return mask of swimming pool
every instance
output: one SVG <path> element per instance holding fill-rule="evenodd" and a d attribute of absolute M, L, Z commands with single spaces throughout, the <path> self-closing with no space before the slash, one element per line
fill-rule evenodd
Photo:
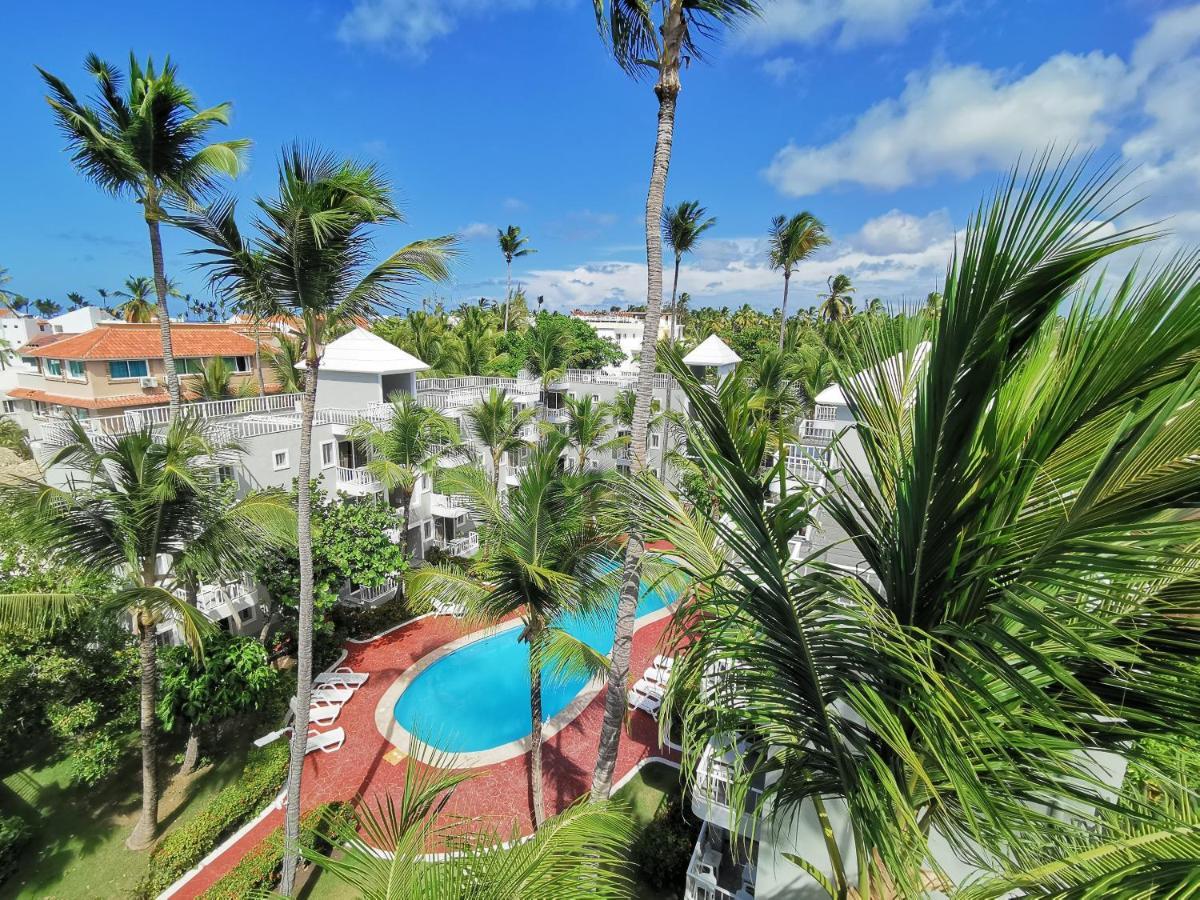
<path fill-rule="evenodd" d="M 468 753 L 488 750 L 528 737 L 531 732 L 529 695 L 530 689 L 528 646 L 518 640 L 521 626 L 518 622 L 500 632 L 464 645 L 430 664 L 411 681 L 396 700 L 393 711 L 395 722 L 429 746 L 449 753 Z M 612 646 L 616 601 L 614 594 L 610 614 L 582 619 L 566 616 L 562 623 L 567 631 L 606 655 Z M 543 721 L 547 721 L 566 708 L 590 680 L 579 675 L 554 680 L 543 670 Z M 662 584 L 651 591 L 643 581 L 637 612 L 639 618 L 671 604 L 676 593 Z"/>

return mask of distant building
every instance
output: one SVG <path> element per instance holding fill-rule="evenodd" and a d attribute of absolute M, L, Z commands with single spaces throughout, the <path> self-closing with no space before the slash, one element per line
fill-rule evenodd
<path fill-rule="evenodd" d="M 641 350 L 644 333 L 645 312 L 636 311 L 588 311 L 576 309 L 570 313 L 572 317 L 586 322 L 593 327 L 599 337 L 617 346 L 625 355 L 625 360 L 618 368 L 625 371 L 636 370 L 636 362 Z M 662 340 L 672 333 L 672 318 L 670 313 L 664 310 L 660 316 L 658 334 L 658 339 Z M 681 329 L 674 328 L 674 338 L 679 339 L 682 335 Z"/>

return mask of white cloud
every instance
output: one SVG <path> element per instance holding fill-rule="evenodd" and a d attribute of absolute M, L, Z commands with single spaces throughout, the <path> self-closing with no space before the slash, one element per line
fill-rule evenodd
<path fill-rule="evenodd" d="M 531 9 L 539 0 L 357 0 L 338 25 L 337 34 L 341 41 L 351 44 L 363 44 L 377 48 L 395 50 L 417 59 L 425 58 L 431 44 L 454 31 L 461 20 L 491 15 L 500 12 Z"/>
<path fill-rule="evenodd" d="M 783 85 L 798 71 L 798 65 L 795 59 L 791 57 L 774 57 L 761 62 L 760 69 L 777 84 Z"/>
<path fill-rule="evenodd" d="M 465 240 L 478 240 L 491 237 L 495 235 L 498 229 L 496 225 L 489 223 L 477 222 L 473 222 L 460 229 L 458 233 L 461 238 Z"/>
<path fill-rule="evenodd" d="M 944 209 L 935 211 L 921 218 L 897 209 L 892 210 L 867 221 L 853 240 L 853 244 L 868 252 L 882 254 L 915 252 L 952 234 L 953 230 L 948 211 Z"/>
<path fill-rule="evenodd" d="M 735 37 L 736 43 L 755 51 L 765 51 L 789 43 L 808 44 L 833 38 L 838 47 L 849 48 L 863 43 L 898 41 L 904 37 L 912 23 L 931 9 L 931 0 L 775 0 L 765 6 L 762 17 L 747 24 Z"/>
<path fill-rule="evenodd" d="M 1085 55 L 1059 54 L 1022 78 L 972 65 L 945 68 L 910 75 L 900 97 L 883 101 L 866 111 L 846 133 L 824 146 L 786 146 L 777 153 L 765 174 L 782 193 L 802 197 L 845 182 L 891 190 L 945 173 L 966 178 L 983 170 L 1009 167 L 1017 158 L 1053 144 L 1067 146 L 1100 144 L 1109 133 L 1111 112 L 1127 100 L 1130 89 L 1126 66 L 1121 59 L 1096 52 Z"/>

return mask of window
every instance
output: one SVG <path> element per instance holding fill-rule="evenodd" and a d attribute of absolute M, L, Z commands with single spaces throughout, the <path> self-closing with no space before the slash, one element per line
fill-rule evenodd
<path fill-rule="evenodd" d="M 234 621 L 232 617 L 225 617 L 220 619 L 218 625 L 223 632 L 229 633 L 231 632 Z"/>
<path fill-rule="evenodd" d="M 429 540 L 432 536 L 432 521 L 428 521 L 423 524 L 423 536 L 425 540 Z"/>
<path fill-rule="evenodd" d="M 40 371 L 39 359 L 33 357 L 21 357 L 22 364 L 31 369 L 36 371 Z"/>
<path fill-rule="evenodd" d="M 249 357 L 243 356 L 237 356 L 233 357 L 221 357 L 230 371 L 237 373 L 245 373 L 250 371 L 250 366 Z"/>
<path fill-rule="evenodd" d="M 659 449 L 661 442 L 661 434 L 655 430 L 650 436 L 650 445 L 651 449 Z"/>
<path fill-rule="evenodd" d="M 202 373 L 204 360 L 200 358 L 176 358 L 175 363 L 178 375 L 198 375 Z"/>
<path fill-rule="evenodd" d="M 3 412 L 8 413 L 14 413 L 16 410 L 16 405 L 15 401 L 11 400 L 3 400 Z"/>
<path fill-rule="evenodd" d="M 118 380 L 144 377 L 148 375 L 148 364 L 146 360 L 111 360 L 109 364 L 109 374 L 111 379 Z"/>
<path fill-rule="evenodd" d="M 235 482 L 235 475 L 233 467 L 228 465 L 220 465 L 217 470 L 217 476 L 220 483 Z"/>
<path fill-rule="evenodd" d="M 82 380 L 86 380 L 86 372 L 84 363 L 82 361 L 72 360 L 68 362 L 68 375 L 71 379 Z"/>
<path fill-rule="evenodd" d="M 816 420 L 823 421 L 835 421 L 837 416 L 837 411 L 836 407 L 832 405 L 821 404 L 816 406 L 815 413 Z"/>
<path fill-rule="evenodd" d="M 46 368 L 45 375 L 53 377 L 62 377 L 62 361 L 57 359 L 46 359 Z"/>
<path fill-rule="evenodd" d="M 275 471 L 280 471 L 289 468 L 289 452 L 286 450 L 276 450 L 273 454 L 273 466 Z"/>
<path fill-rule="evenodd" d="M 321 466 L 323 469 L 333 467 L 336 463 L 336 442 L 331 440 L 321 443 Z"/>
<path fill-rule="evenodd" d="M 243 623 L 252 621 L 255 616 L 253 607 L 248 606 L 238 610 L 238 618 Z"/>
<path fill-rule="evenodd" d="M 598 403 L 600 402 L 600 398 L 599 394 L 592 394 L 591 397 L 593 403 Z"/>

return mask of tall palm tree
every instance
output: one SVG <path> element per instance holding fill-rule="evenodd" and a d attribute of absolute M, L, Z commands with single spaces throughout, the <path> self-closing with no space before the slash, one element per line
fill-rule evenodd
<path fill-rule="evenodd" d="M 74 291 L 66 293 L 67 298 L 70 302 L 72 310 L 81 308 L 86 305 L 86 300 L 82 293 Z"/>
<path fill-rule="evenodd" d="M 498 244 L 505 259 L 507 272 L 506 281 L 505 309 L 503 331 L 507 335 L 509 324 L 509 317 L 508 308 L 512 301 L 512 291 L 511 268 L 513 259 L 529 255 L 537 251 L 528 246 L 528 239 L 521 234 L 520 226 L 509 225 L 505 230 L 497 230 Z"/>
<path fill-rule="evenodd" d="M 189 386 L 197 397 L 205 401 L 214 401 L 232 398 L 254 396 L 254 386 L 248 381 L 239 385 L 234 382 L 234 372 L 222 357 L 213 357 L 204 363 L 199 372 Z"/>
<path fill-rule="evenodd" d="M 7 416 L 0 416 L 0 447 L 8 449 L 16 453 L 21 459 L 30 460 L 33 456 L 27 434 L 17 421 Z"/>
<path fill-rule="evenodd" d="M 927 342 L 928 324 L 914 318 L 904 330 L 862 327 L 859 355 L 839 370 L 839 384 L 857 421 L 858 449 L 834 444 L 834 485 L 822 504 L 866 564 L 852 575 L 825 561 L 823 551 L 794 562 L 787 545 L 808 517 L 802 496 L 766 509 L 762 484 L 709 391 L 683 378 L 696 420 L 711 439 L 696 446 L 724 494 L 720 513 L 703 523 L 714 539 L 689 547 L 695 528 L 674 536 L 683 566 L 706 581 L 685 618 L 691 649 L 676 666 L 664 713 L 683 712 L 685 772 L 716 734 L 739 734 L 747 741 L 730 794 L 742 808 L 751 783 L 769 774 L 764 800 L 782 816 L 808 805 L 827 825 L 822 858 L 802 860 L 834 896 L 923 895 L 924 868 L 943 876 L 930 844 L 953 845 L 1017 871 L 1045 863 L 1047 848 L 1092 842 L 1091 828 L 1112 805 L 1090 761 L 1105 753 L 1148 766 L 1146 738 L 1182 745 L 1200 725 L 1194 694 L 1194 661 L 1200 637 L 1191 626 L 1200 522 L 1190 512 L 1200 491 L 1200 380 L 1200 261 L 1190 254 L 1142 275 L 1132 272 L 1110 294 L 1080 281 L 1111 255 L 1150 236 L 1110 228 L 1121 191 L 1111 178 L 1041 162 L 1010 182 L 972 219 L 947 275 L 944 314 Z M 654 500 L 647 518 L 665 539 L 686 521 L 676 508 Z M 717 660 L 739 662 L 702 697 L 683 695 Z M 1076 300 L 1064 318 L 1058 311 L 1069 296 Z M 845 816 L 833 822 L 831 798 Z"/>
<path fill-rule="evenodd" d="M 62 307 L 58 302 L 47 298 L 42 298 L 34 301 L 33 305 L 39 315 L 47 318 L 55 316 L 62 312 Z"/>
<path fill-rule="evenodd" d="M 453 253 L 454 239 L 448 236 L 414 242 L 394 252 L 372 267 L 371 229 L 403 220 L 392 200 L 390 186 L 377 168 L 298 147 L 286 149 L 280 162 L 278 198 L 256 200 L 258 235 L 245 239 L 236 223 L 236 202 L 228 198 L 195 216 L 182 218 L 179 223 L 209 244 L 200 253 L 214 292 L 234 299 L 251 297 L 262 310 L 291 316 L 302 322 L 305 370 L 297 493 L 300 572 L 297 666 L 297 715 L 291 744 L 285 836 L 287 849 L 281 883 L 286 893 L 292 891 L 298 850 L 301 773 L 307 745 L 307 725 L 312 681 L 313 575 L 310 478 L 312 431 L 321 348 L 333 331 L 394 306 L 406 288 L 427 281 L 448 278 L 447 259 Z"/>
<path fill-rule="evenodd" d="M 68 491 L 33 481 L 0 486 L 0 497 L 19 523 L 24 536 L 50 558 L 104 573 L 116 572 L 124 586 L 113 597 L 81 598 L 58 595 L 0 595 L 0 620 L 33 623 L 69 614 L 83 603 L 97 604 L 116 615 L 130 615 L 138 636 L 140 652 L 140 728 L 142 759 L 142 813 L 126 844 L 133 850 L 152 845 L 157 832 L 159 795 L 155 696 L 157 685 L 157 624 L 176 618 L 187 641 L 198 650 L 204 633 L 214 626 L 183 597 L 179 574 L 184 568 L 193 576 L 211 580 L 251 570 L 264 544 L 280 545 L 294 539 L 295 517 L 282 493 L 255 493 L 230 506 L 217 489 L 218 467 L 239 451 L 235 446 L 216 446 L 207 439 L 199 420 L 182 416 L 159 434 L 147 428 L 119 436 L 93 438 L 76 420 L 68 423 L 72 440 L 55 454 L 47 466 L 68 466 L 84 474 Z"/>
<path fill-rule="evenodd" d="M 421 476 L 433 477 L 441 460 L 451 456 L 465 455 L 466 450 L 455 423 L 442 413 L 422 404 L 412 395 L 393 395 L 386 422 L 379 424 L 365 418 L 351 429 L 351 438 L 364 447 L 368 456 L 367 469 L 388 491 L 399 505 L 406 544 L 410 553 L 414 552 L 410 536 L 411 502 Z"/>
<path fill-rule="evenodd" d="M 707 217 L 707 210 L 696 201 L 683 201 L 677 205 L 665 207 L 662 214 L 662 238 L 674 254 L 674 270 L 671 297 L 670 313 L 671 329 L 668 339 L 673 342 L 678 324 L 676 299 L 681 261 L 684 255 L 694 251 L 696 244 L 703 233 L 718 224 L 716 217 Z"/>
<path fill-rule="evenodd" d="M 526 363 L 532 373 L 539 378 L 543 415 L 545 422 L 548 405 L 549 385 L 563 376 L 569 366 L 578 359 L 578 349 L 561 316 L 543 316 L 525 333 Z"/>
<path fill-rule="evenodd" d="M 113 291 L 113 295 L 124 299 L 116 311 L 126 322 L 144 324 L 152 322 L 157 316 L 157 302 L 154 296 L 154 284 L 151 278 L 144 276 L 129 276 L 124 283 L 124 290 Z"/>
<path fill-rule="evenodd" d="M 607 404 L 594 401 L 589 394 L 577 399 L 568 397 L 567 402 L 567 419 L 558 428 L 566 439 L 567 446 L 575 452 L 574 469 L 577 473 L 586 471 L 588 459 L 594 453 L 614 445 L 608 437 L 611 425 Z"/>
<path fill-rule="evenodd" d="M 533 456 L 521 482 L 502 499 L 481 469 L 463 467 L 443 476 L 449 490 L 466 495 L 481 535 L 481 551 L 468 572 L 450 566 L 427 566 L 409 576 L 412 595 L 423 602 L 445 601 L 464 605 L 475 620 L 497 622 L 515 615 L 521 620 L 520 640 L 529 648 L 531 733 L 530 760 L 531 809 L 536 829 L 545 821 L 542 770 L 542 682 L 548 668 L 551 676 L 566 670 L 600 674 L 608 668 L 608 659 L 561 627 L 563 615 L 599 616 L 609 609 L 615 583 L 611 568 L 614 545 L 610 536 L 596 525 L 602 476 L 597 473 L 560 473 L 558 460 L 565 446 L 562 436 L 552 435 Z"/>
<path fill-rule="evenodd" d="M 304 389 L 301 363 L 306 359 L 302 339 L 281 334 L 275 338 L 276 347 L 267 347 L 265 352 L 267 366 L 270 370 L 277 390 L 282 393 L 299 393 Z"/>
<path fill-rule="evenodd" d="M 532 423 L 537 413 L 531 406 L 518 410 L 505 391 L 492 388 L 486 397 L 467 409 L 464 414 L 471 436 L 489 450 L 492 482 L 494 490 L 500 491 L 500 470 L 506 453 L 514 453 L 530 447 L 531 443 L 521 436 L 521 432 Z"/>
<path fill-rule="evenodd" d="M 605 900 L 629 897 L 633 888 L 628 877 L 628 851 L 634 835 L 631 817 L 620 806 L 605 804 L 577 805 L 552 818 L 528 840 L 518 840 L 515 834 L 505 833 L 481 818 L 458 818 L 450 825 L 439 819 L 459 785 L 473 777 L 466 773 L 448 773 L 436 767 L 416 766 L 407 771 L 399 800 L 389 797 L 373 811 L 359 807 L 353 821 L 322 829 L 328 844 L 341 850 L 337 859 L 308 849 L 304 855 L 324 872 L 348 886 L 356 896 L 378 900 L 457 900 L 466 896 L 481 900 L 510 900 L 514 898 L 557 898 L 561 900 Z M 453 854 L 453 863 L 429 862 L 430 848 Z"/>
<path fill-rule="evenodd" d="M 784 281 L 779 342 L 781 349 L 784 344 L 787 316 L 787 305 L 791 274 L 796 264 L 809 257 L 817 250 L 831 242 L 821 221 L 809 212 L 804 211 L 789 218 L 782 215 L 774 217 L 770 230 L 768 256 L 771 267 L 783 271 Z"/>
<path fill-rule="evenodd" d="M 785 347 L 765 349 L 753 365 L 753 391 L 748 405 L 768 423 L 774 446 L 778 471 L 778 491 L 781 498 L 787 495 L 787 445 L 795 436 L 797 419 L 805 409 L 802 391 L 802 369 L 798 363 L 795 343 L 785 343 Z"/>
<path fill-rule="evenodd" d="M 849 277 L 844 274 L 838 274 L 827 278 L 828 292 L 823 296 L 819 310 L 823 320 L 830 323 L 837 323 L 844 322 L 853 315 L 854 305 L 850 296 L 855 290 Z"/>
<path fill-rule="evenodd" d="M 243 139 L 206 144 L 208 133 L 217 125 L 228 125 L 231 106 L 227 103 L 200 110 L 192 92 L 176 80 L 177 69 L 168 59 L 159 71 L 149 59 L 143 67 L 131 52 L 128 72 L 124 76 L 112 65 L 89 53 L 84 68 L 95 78 L 98 91 L 95 106 L 79 101 L 64 81 L 38 67 L 50 91 L 48 101 L 74 155 L 73 160 L 83 175 L 111 194 L 131 197 L 139 204 L 148 229 L 169 400 L 172 416 L 178 414 L 181 398 L 171 341 L 168 289 L 161 242 L 160 223 L 169 219 L 167 208 L 175 204 L 193 206 L 214 187 L 218 175 L 238 176 L 251 142 Z"/>

